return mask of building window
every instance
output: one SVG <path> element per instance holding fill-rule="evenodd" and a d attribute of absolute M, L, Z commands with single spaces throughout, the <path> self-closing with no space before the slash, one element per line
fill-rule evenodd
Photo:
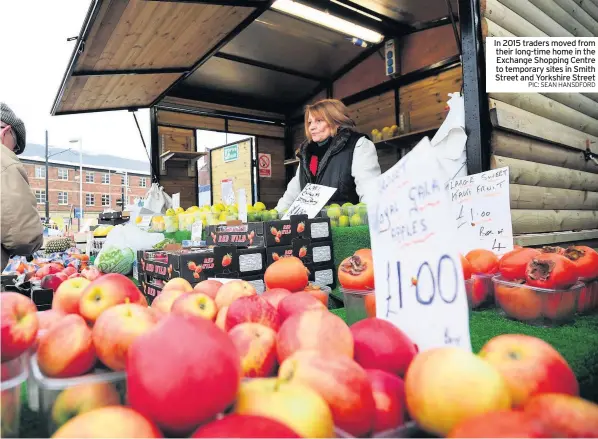
<path fill-rule="evenodd" d="M 102 201 L 102 206 L 110 206 L 110 195 L 106 194 L 103 194 L 101 199 Z"/>
<path fill-rule="evenodd" d="M 67 205 L 68 203 L 68 194 L 69 193 L 60 191 L 59 193 L 58 191 L 58 204 L 61 205 Z"/>
<path fill-rule="evenodd" d="M 59 168 L 58 171 L 58 179 L 61 180 L 68 180 L 68 169 L 64 168 Z"/>
<path fill-rule="evenodd" d="M 110 184 L 110 175 L 109 173 L 106 173 L 102 174 L 102 184 Z"/>
<path fill-rule="evenodd" d="M 121 185 L 126 186 L 128 186 L 128 180 L 129 180 L 128 176 L 122 175 L 121 176 Z"/>
<path fill-rule="evenodd" d="M 45 167 L 40 166 L 36 166 L 35 169 L 35 178 L 42 179 L 46 178 L 46 171 Z"/>
<path fill-rule="evenodd" d="M 94 194 L 88 193 L 86 195 L 86 206 L 94 206 L 95 204 L 95 198 Z"/>
<path fill-rule="evenodd" d="M 140 177 L 139 182 L 139 186 L 143 188 L 145 188 L 147 184 L 146 177 Z"/>
<path fill-rule="evenodd" d="M 94 183 L 94 173 L 90 171 L 86 171 L 85 178 L 85 182 L 88 183 Z"/>
<path fill-rule="evenodd" d="M 37 202 L 37 204 L 45 204 L 46 202 L 46 191 L 44 190 L 36 189 L 35 191 L 35 195 Z"/>

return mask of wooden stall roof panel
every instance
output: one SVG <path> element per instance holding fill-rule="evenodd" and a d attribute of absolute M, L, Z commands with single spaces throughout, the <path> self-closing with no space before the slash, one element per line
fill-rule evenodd
<path fill-rule="evenodd" d="M 448 15 L 448 9 L 445 0 L 428 0 L 424 1 L 418 0 L 351 0 L 352 2 L 396 20 L 406 22 L 410 24 L 435 20 L 444 17 Z M 454 15 L 458 13 L 458 0 L 450 0 Z"/>
<path fill-rule="evenodd" d="M 166 106 L 171 106 L 183 108 L 187 108 L 196 110 L 217 111 L 240 113 L 257 118 L 272 119 L 277 119 L 284 120 L 285 118 L 284 114 L 275 113 L 251 109 L 242 108 L 214 103 L 167 96 L 160 102 L 159 107 Z"/>
<path fill-rule="evenodd" d="M 218 131 L 224 131 L 225 127 L 225 120 L 220 118 L 216 118 L 190 114 L 160 110 L 157 113 L 158 124 L 162 125 L 171 126 L 186 127 L 192 129 L 198 129 Z"/>
<path fill-rule="evenodd" d="M 180 77 L 181 73 L 144 74 L 127 77 L 121 75 L 99 76 L 79 76 L 75 75 L 88 72 L 171 68 L 188 69 L 215 47 L 246 18 L 253 12 L 256 8 L 223 6 L 197 3 L 173 2 L 158 2 L 138 0 L 111 0 L 102 2 L 96 16 L 92 14 L 82 53 L 76 58 L 72 73 L 65 80 L 61 87 L 57 104 L 53 110 L 54 114 L 121 108 L 132 108 L 148 106 L 165 90 Z"/>
<path fill-rule="evenodd" d="M 100 70 L 181 67 L 189 67 L 220 41 L 254 10 L 252 8 L 230 7 L 195 3 L 161 2 L 134 0 L 112 0 L 103 10 L 104 14 L 97 19 L 87 41 L 85 50 L 79 59 L 75 70 Z"/>
<path fill-rule="evenodd" d="M 119 108 L 136 108 L 149 106 L 160 93 L 179 77 L 179 74 L 168 74 L 132 75 L 97 76 L 81 77 L 71 77 L 68 81 L 57 114 L 80 111 Z"/>

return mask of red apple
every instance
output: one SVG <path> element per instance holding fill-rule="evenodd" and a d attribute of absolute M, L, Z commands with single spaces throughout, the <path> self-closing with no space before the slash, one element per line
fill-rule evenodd
<path fill-rule="evenodd" d="M 244 377 L 266 377 L 271 376 L 275 369 L 277 364 L 276 359 L 276 332 L 269 327 L 256 323 L 240 323 L 231 329 L 228 334 L 235 345 L 240 356 L 241 362 L 242 373 Z"/>
<path fill-rule="evenodd" d="M 254 294 L 253 296 L 241 297 L 232 302 L 228 309 L 225 322 L 225 330 L 228 331 L 238 324 L 247 322 L 258 323 L 271 328 L 275 331 L 279 330 L 280 324 L 279 316 L 277 310 L 264 299 Z"/>
<path fill-rule="evenodd" d="M 169 314 L 175 301 L 179 298 L 187 294 L 185 291 L 172 289 L 166 292 L 162 291 L 153 301 L 150 307 L 163 316 Z"/>
<path fill-rule="evenodd" d="M 71 275 L 67 278 L 69 279 L 73 279 L 82 278 L 84 277 L 79 273 L 75 273 Z"/>
<path fill-rule="evenodd" d="M 185 316 L 195 316 L 213 321 L 216 319 L 217 313 L 217 308 L 213 299 L 203 293 L 186 293 L 176 299 L 172 304 L 171 311 L 173 314 L 177 314 Z"/>
<path fill-rule="evenodd" d="M 192 285 L 186 280 L 182 278 L 173 278 L 166 283 L 162 289 L 162 293 L 172 290 L 178 290 L 182 291 L 186 293 L 193 291 Z"/>
<path fill-rule="evenodd" d="M 66 314 L 59 310 L 53 309 L 48 309 L 50 310 L 39 311 L 36 313 L 39 325 L 36 340 L 32 349 L 36 350 L 42 337 L 45 336 L 46 332 L 68 314 Z"/>
<path fill-rule="evenodd" d="M 373 427 L 376 410 L 371 385 L 365 370 L 349 357 L 342 355 L 308 350 L 296 352 L 282 363 L 279 370 L 279 380 L 294 383 L 306 385 L 319 393 L 328 404 L 332 412 L 334 420 L 336 426 L 350 434 L 359 437 L 369 433 Z"/>
<path fill-rule="evenodd" d="M 511 410 L 499 410 L 478 415 L 467 419 L 459 424 L 448 433 L 447 438 L 548 438 L 553 437 L 540 420 L 522 412 Z"/>
<path fill-rule="evenodd" d="M 79 313 L 79 304 L 84 290 L 91 282 L 84 278 L 77 278 L 75 279 L 69 279 L 61 283 L 60 285 L 54 294 L 52 304 L 52 309 L 68 314 L 75 314 Z"/>
<path fill-rule="evenodd" d="M 278 310 L 282 323 L 291 315 L 311 310 L 327 310 L 327 307 L 320 301 L 309 293 L 303 292 L 296 292 L 298 293 L 293 293 L 288 296 L 281 299 L 278 305 Z"/>
<path fill-rule="evenodd" d="M 47 331 L 45 336 L 40 340 L 37 352 L 37 359 L 40 369 L 46 376 L 56 378 L 66 378 L 81 375 L 91 370 L 95 363 L 96 359 L 91 330 L 80 315 L 70 314 L 63 318 Z"/>
<path fill-rule="evenodd" d="M 224 331 L 225 329 L 227 312 L 229 307 L 227 306 L 226 306 L 219 309 L 218 312 L 215 322 L 215 323 L 218 327 Z"/>
<path fill-rule="evenodd" d="M 83 277 L 91 281 L 93 281 L 102 276 L 102 274 L 97 268 L 92 266 L 84 269 L 81 272 L 82 277 Z"/>
<path fill-rule="evenodd" d="M 54 291 L 56 291 L 60 285 L 65 280 L 63 279 L 62 278 L 61 273 L 56 273 L 58 274 L 53 274 L 44 276 L 42 279 L 40 286 L 44 289 L 50 289 Z"/>
<path fill-rule="evenodd" d="M 62 271 L 62 273 L 66 274 L 68 276 L 72 275 L 76 273 L 77 273 L 77 269 L 75 267 L 71 266 L 66 266 Z"/>
<path fill-rule="evenodd" d="M 404 424 L 406 416 L 406 408 L 404 384 L 403 380 L 395 375 L 389 373 L 378 369 L 367 369 L 366 372 L 371 383 L 375 407 L 374 425 L 372 432 L 377 433 L 396 428 Z"/>
<path fill-rule="evenodd" d="M 36 314 L 37 310 L 36 305 L 28 298 L 20 293 L 10 292 L 2 292 L 0 296 L 1 304 L 1 361 L 5 362 L 16 358 L 29 349 L 35 342 L 39 324 Z"/>
<path fill-rule="evenodd" d="M 192 434 L 191 438 L 297 438 L 301 437 L 291 429 L 285 425 L 273 419 L 261 416 L 250 415 L 230 414 L 221 419 L 209 423 L 202 426 Z"/>
<path fill-rule="evenodd" d="M 276 288 L 265 291 L 261 296 L 261 297 L 268 301 L 273 307 L 277 309 L 280 302 L 282 300 L 286 297 L 292 294 L 289 290 L 282 288 Z"/>
<path fill-rule="evenodd" d="M 181 437 L 189 434 L 203 423 L 212 419 L 234 402 L 240 382 L 241 372 L 239 355 L 230 337 L 212 322 L 205 319 L 191 318 L 170 314 L 150 331 L 138 337 L 130 347 L 127 365 L 127 381 L 128 399 L 130 406 L 154 421 L 167 433 Z"/>
<path fill-rule="evenodd" d="M 217 291 L 224 285 L 220 281 L 209 279 L 210 280 L 205 280 L 196 284 L 193 289 L 195 293 L 196 292 L 205 294 L 214 300 L 216 299 Z"/>
<path fill-rule="evenodd" d="M 218 290 L 215 301 L 218 309 L 228 306 L 234 301 L 240 297 L 256 295 L 257 293 L 254 287 L 248 282 L 239 280 L 235 280 L 225 284 Z"/>
<path fill-rule="evenodd" d="M 133 342 L 138 336 L 147 332 L 154 327 L 158 320 L 157 316 L 147 308 L 137 304 L 128 303 L 117 305 L 104 311 L 95 322 L 92 332 L 93 340 L 98 358 L 107 366 L 113 370 L 125 370 L 128 349 Z"/>
<path fill-rule="evenodd" d="M 124 303 L 137 303 L 140 299 L 141 293 L 137 286 L 130 279 L 123 275 L 115 273 L 111 273 L 100 277 L 94 281 L 90 283 L 84 291 L 80 300 L 79 311 L 82 316 L 89 322 L 93 324 L 102 312 L 113 306 Z"/>
<path fill-rule="evenodd" d="M 546 393 L 533 396 L 527 401 L 523 407 L 524 413 L 541 422 L 546 426 L 553 437 L 576 438 L 593 438 L 598 437 L 598 404 L 571 395 L 552 393 Z"/>
<path fill-rule="evenodd" d="M 119 394 L 113 384 L 108 382 L 91 382 L 68 387 L 59 394 L 53 404 L 52 409 L 52 420 L 57 429 L 59 428 L 71 419 L 79 415 L 101 407 L 119 405 L 121 402 Z"/>
<path fill-rule="evenodd" d="M 355 343 L 355 360 L 363 367 L 369 369 L 379 369 L 402 377 L 418 351 L 417 347 L 403 332 L 390 322 L 375 317 L 362 320 L 352 325 L 350 329 Z"/>
<path fill-rule="evenodd" d="M 533 395 L 544 393 L 562 393 L 575 396 L 579 394 L 579 385 L 574 373 L 564 358 L 549 344 L 538 338 L 520 334 L 505 334 L 493 338 L 484 345 L 478 354 L 492 365 L 501 373 L 510 391 L 514 407 L 520 406 Z"/>
<path fill-rule="evenodd" d="M 350 330 L 341 318 L 325 310 L 314 310 L 292 315 L 282 325 L 277 336 L 277 356 L 279 364 L 296 351 L 310 349 L 344 355 L 352 359 L 354 352 L 354 341 Z"/>
<path fill-rule="evenodd" d="M 58 277 L 62 282 L 66 281 L 68 278 L 70 276 L 63 271 L 60 272 L 55 274 L 54 276 Z"/>
<path fill-rule="evenodd" d="M 130 408 L 119 406 L 109 406 L 96 409 L 79 415 L 70 420 L 54 433 L 53 438 L 91 438 L 95 437 L 132 438 L 163 438 L 164 436 L 152 421 Z"/>
<path fill-rule="evenodd" d="M 51 274 L 55 274 L 62 271 L 64 268 L 61 264 L 53 263 L 48 263 L 43 266 L 37 270 L 36 275 L 37 277 L 42 278 L 46 276 Z"/>

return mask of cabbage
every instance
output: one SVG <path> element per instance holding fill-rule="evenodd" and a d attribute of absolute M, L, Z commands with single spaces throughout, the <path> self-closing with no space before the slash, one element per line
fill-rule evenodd
<path fill-rule="evenodd" d="M 109 246 L 102 249 L 96 258 L 94 264 L 102 273 L 119 273 L 125 275 L 130 274 L 136 257 L 132 249 L 127 247 L 121 248 L 114 246 Z"/>

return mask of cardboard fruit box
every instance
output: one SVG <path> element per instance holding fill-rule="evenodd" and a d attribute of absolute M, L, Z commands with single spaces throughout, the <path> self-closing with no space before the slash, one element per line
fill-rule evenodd
<path fill-rule="evenodd" d="M 290 220 L 278 220 L 265 222 L 265 227 L 266 247 L 292 245 L 293 241 L 300 239 L 306 239 L 312 242 L 331 241 L 332 235 L 329 218 L 322 218 L 308 219 L 307 215 L 292 216 Z"/>
<path fill-rule="evenodd" d="M 225 246 L 248 247 L 254 246 L 257 247 L 262 247 L 265 245 L 264 232 L 264 223 L 260 222 L 251 222 L 249 223 L 243 223 L 236 225 L 218 225 L 208 226 L 207 231 L 206 242 L 208 246 Z"/>
<path fill-rule="evenodd" d="M 309 281 L 317 284 L 327 286 L 334 290 L 337 285 L 337 280 L 336 269 L 334 262 L 329 264 L 319 265 L 310 264 L 306 264 L 306 267 L 309 271 L 309 275 L 308 277 Z"/>
<path fill-rule="evenodd" d="M 284 246 L 266 247 L 267 266 L 271 265 L 275 261 L 288 256 L 294 256 L 302 260 L 305 265 L 328 265 L 334 263 L 333 248 L 332 241 L 313 242 L 308 239 L 294 239 L 291 245 Z"/>

